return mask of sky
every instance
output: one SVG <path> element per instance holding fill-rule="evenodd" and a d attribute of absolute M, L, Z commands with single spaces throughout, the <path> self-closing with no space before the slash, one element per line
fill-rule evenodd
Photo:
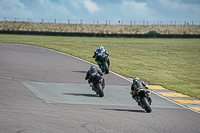
<path fill-rule="evenodd" d="M 75 23 L 81 23 L 81 19 L 83 23 L 100 23 L 98 24 L 105 23 L 116 24 L 121 23 L 125 24 L 136 23 L 136 24 L 143 23 L 147 24 L 154 23 L 184 23 L 185 21 L 191 23 L 192 21 L 196 24 L 200 24 L 200 0 L 0 0 L 0 21 L 6 20 L 11 21 L 15 20 L 22 21 L 42 21 L 46 22 Z"/>

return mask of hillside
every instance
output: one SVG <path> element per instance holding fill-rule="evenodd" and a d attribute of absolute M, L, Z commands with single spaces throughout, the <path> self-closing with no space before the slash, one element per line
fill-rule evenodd
<path fill-rule="evenodd" d="M 0 21 L 0 30 L 19 31 L 38 31 L 57 32 L 72 32 L 89 33 L 93 33 L 112 34 L 145 34 L 149 32 L 150 31 L 156 31 L 157 33 L 164 34 L 192 34 L 199 35 L 200 33 L 200 25 L 114 25 L 98 24 L 100 25 L 94 24 L 71 24 L 51 23 L 43 23 L 25 22 L 5 21 Z"/>

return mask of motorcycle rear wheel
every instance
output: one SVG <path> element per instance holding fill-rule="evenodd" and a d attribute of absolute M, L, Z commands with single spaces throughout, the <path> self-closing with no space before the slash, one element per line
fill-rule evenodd
<path fill-rule="evenodd" d="M 98 93 L 99 97 L 103 97 L 104 95 L 103 89 L 101 84 L 99 83 L 97 83 L 96 86 Z"/>
<path fill-rule="evenodd" d="M 146 97 L 143 97 L 141 100 L 145 107 L 144 107 L 146 112 L 150 113 L 152 110 L 148 101 Z"/>

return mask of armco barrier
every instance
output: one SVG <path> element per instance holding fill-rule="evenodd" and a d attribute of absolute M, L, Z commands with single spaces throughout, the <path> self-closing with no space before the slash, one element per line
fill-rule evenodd
<path fill-rule="evenodd" d="M 78 33 L 62 32 L 46 32 L 40 31 L 42 32 L 36 31 L 10 31 L 0 30 L 0 34 L 10 34 L 27 35 L 37 35 L 54 36 L 71 36 L 88 37 L 119 37 L 136 38 L 200 38 L 200 35 L 188 34 L 152 34 L 154 35 L 146 34 L 109 34 L 93 33 Z"/>

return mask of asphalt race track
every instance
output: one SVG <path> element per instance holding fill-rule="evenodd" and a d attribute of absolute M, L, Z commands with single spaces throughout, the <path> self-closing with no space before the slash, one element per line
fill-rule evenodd
<path fill-rule="evenodd" d="M 104 91 L 105 96 L 102 98 L 97 97 L 91 89 L 84 78 L 87 71 L 92 64 L 65 54 L 50 50 L 33 46 L 18 44 L 8 44 L 0 43 L 0 133 L 80 133 L 100 133 L 104 132 L 109 133 L 130 133 L 135 132 L 142 133 L 146 132 L 151 133 L 196 133 L 200 132 L 200 114 L 169 101 L 152 93 L 152 113 L 147 113 L 141 108 L 137 106 L 136 102 L 132 100 L 130 94 L 129 94 L 131 82 L 111 72 L 107 75 L 103 75 L 106 81 L 106 86 Z M 92 58 L 93 51 L 91 51 L 91 56 Z M 112 58 L 111 61 L 112 66 Z"/>

